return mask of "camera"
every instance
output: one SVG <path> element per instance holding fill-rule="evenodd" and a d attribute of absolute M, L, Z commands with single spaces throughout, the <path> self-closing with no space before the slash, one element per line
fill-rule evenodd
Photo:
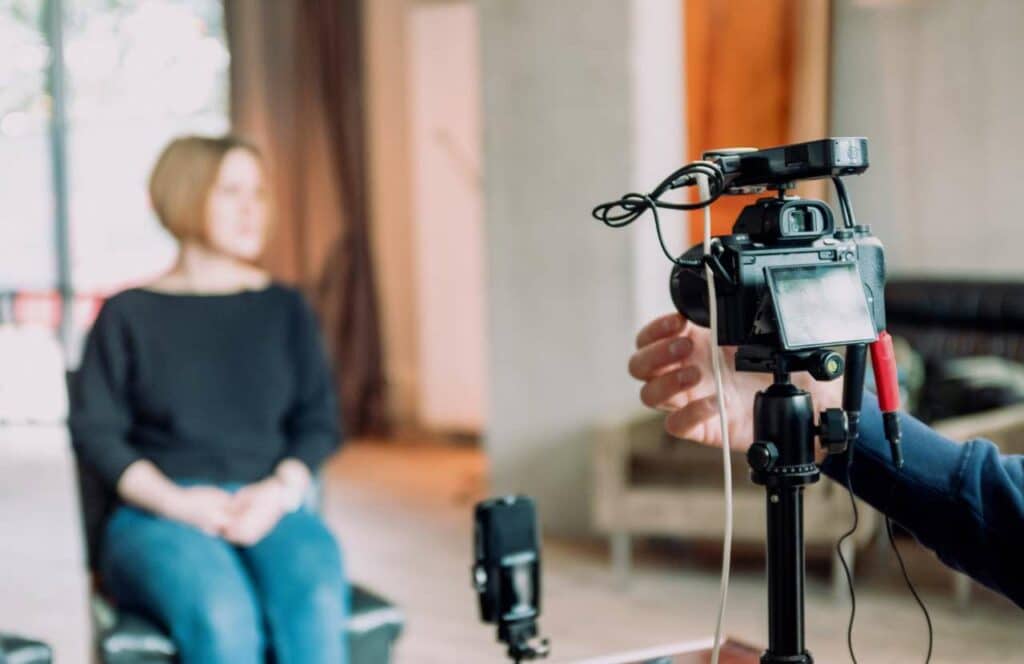
<path fill-rule="evenodd" d="M 733 346 L 755 346 L 789 351 L 874 342 L 885 328 L 884 293 L 885 274 L 884 249 L 867 225 L 857 225 L 838 176 L 863 173 L 868 167 L 866 139 L 845 137 L 827 139 L 761 150 L 713 151 L 704 153 L 705 160 L 721 172 L 720 194 L 777 189 L 777 196 L 761 198 L 740 213 L 730 235 L 714 239 L 707 257 L 701 244 L 688 249 L 676 262 L 670 278 L 671 297 L 677 309 L 696 324 L 707 327 L 710 323 L 705 265 L 709 265 L 714 276 L 719 317 L 718 344 Z M 845 223 L 839 228 L 827 203 L 785 195 L 797 180 L 831 177 L 837 185 Z"/>
<path fill-rule="evenodd" d="M 708 292 L 704 264 L 710 265 L 714 274 L 719 315 L 718 344 L 732 346 L 759 346 L 795 351 L 811 348 L 873 342 L 885 327 L 883 292 L 885 280 L 884 249 L 866 225 L 836 228 L 833 212 L 825 202 L 783 196 L 762 198 L 741 212 L 730 235 L 716 238 L 706 258 L 702 244 L 692 247 L 681 256 L 670 275 L 671 297 L 678 311 L 700 326 L 709 326 Z"/>
<path fill-rule="evenodd" d="M 592 215 L 610 227 L 623 228 L 650 210 L 662 249 L 673 265 L 669 285 L 674 306 L 691 322 L 717 331 L 717 346 L 736 346 L 735 370 L 773 373 L 773 383 L 753 396 L 753 437 L 746 454 L 753 482 L 766 488 L 769 643 L 761 664 L 808 664 L 814 660 L 804 646 L 803 488 L 820 478 L 815 455 L 815 438 L 832 455 L 845 454 L 849 465 L 858 438 L 867 355 L 871 355 L 885 431 L 896 468 L 902 465 L 898 388 L 891 338 L 885 330 L 884 288 L 885 274 L 884 248 L 868 227 L 857 223 L 841 177 L 863 173 L 868 167 L 867 140 L 845 136 L 760 150 L 742 149 L 705 152 L 703 159 L 678 168 L 649 193 L 630 193 L 595 208 Z M 658 209 L 687 210 L 705 209 L 725 194 L 763 193 L 771 189 L 776 195 L 762 197 L 742 210 L 728 236 L 710 237 L 677 257 L 668 252 L 660 227 Z M 816 424 L 812 394 L 791 381 L 791 373 L 807 370 L 817 381 L 844 377 L 842 407 L 822 410 Z M 797 180 L 830 178 L 835 186 L 842 215 L 841 226 L 827 203 L 787 195 Z M 725 450 L 729 446 L 718 351 L 712 353 Z M 675 188 L 699 185 L 700 199 L 685 204 L 660 198 Z M 845 346 L 845 358 L 833 348 Z"/>
<path fill-rule="evenodd" d="M 498 625 L 498 640 L 507 644 L 509 657 L 517 662 L 545 657 L 549 651 L 549 641 L 539 638 L 536 620 L 540 614 L 541 556 L 534 501 L 527 496 L 505 496 L 483 501 L 477 504 L 474 511 L 474 564 L 472 568 L 472 585 L 478 596 L 480 615 L 483 622 Z"/>

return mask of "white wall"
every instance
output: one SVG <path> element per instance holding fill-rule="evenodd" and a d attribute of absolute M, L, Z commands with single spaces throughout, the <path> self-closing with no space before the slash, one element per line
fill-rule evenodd
<path fill-rule="evenodd" d="M 419 354 L 417 333 L 418 319 L 414 267 L 411 151 L 408 125 L 407 26 L 408 0 L 363 0 L 364 73 L 367 85 L 367 107 L 366 112 L 372 245 L 379 295 L 386 377 L 389 391 L 389 404 L 393 418 L 401 428 L 414 424 L 417 417 Z"/>
<path fill-rule="evenodd" d="M 474 2 L 464 1 L 423 4 L 409 7 L 409 64 L 411 145 L 413 157 L 413 203 L 415 266 L 415 285 L 419 312 L 418 341 L 420 361 L 417 405 L 420 423 L 430 429 L 478 434 L 482 430 L 485 415 L 482 210 L 480 116 L 480 85 L 477 10 Z"/>
<path fill-rule="evenodd" d="M 871 168 L 861 178 L 848 178 L 858 220 L 872 225 L 887 247 L 891 273 L 931 273 L 1023 277 L 1024 265 L 1018 246 L 1021 235 L 1019 182 L 1024 171 L 1024 72 L 1024 2 L 1016 0 L 840 0 L 835 4 L 832 135 L 866 135 L 870 141 Z"/>
<path fill-rule="evenodd" d="M 483 99 L 489 393 L 491 406 L 485 442 L 491 466 L 493 492 L 526 492 L 538 500 L 543 525 L 551 531 L 580 532 L 588 530 L 590 429 L 599 418 L 638 408 L 638 388 L 624 370 L 640 318 L 667 308 L 668 262 L 659 255 L 649 219 L 628 230 L 609 230 L 590 217 L 591 207 L 640 186 L 648 190 L 681 161 L 683 155 L 679 3 L 654 0 L 481 0 L 480 5 Z"/>
<path fill-rule="evenodd" d="M 684 71 L 681 0 L 632 0 L 629 27 L 629 45 L 631 93 L 627 99 L 632 116 L 629 143 L 620 147 L 633 151 L 631 190 L 649 192 L 669 174 L 683 164 L 685 156 L 683 75 Z M 650 319 L 673 310 L 668 285 L 670 267 L 656 239 L 651 218 L 646 216 L 627 232 L 633 240 L 634 327 L 639 328 Z M 662 212 L 666 243 L 673 254 L 678 255 L 690 246 L 686 220 L 678 213 Z M 611 190 L 605 197 L 610 200 L 625 191 Z"/>

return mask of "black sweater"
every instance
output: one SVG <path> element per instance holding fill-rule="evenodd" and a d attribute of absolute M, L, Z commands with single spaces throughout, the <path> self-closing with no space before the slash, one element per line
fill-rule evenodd
<path fill-rule="evenodd" d="M 338 445 L 341 437 L 332 379 L 312 311 L 299 292 L 276 283 L 262 290 L 220 295 L 169 294 L 137 289 L 122 292 L 106 301 L 89 336 L 79 371 L 74 379 L 70 426 L 75 450 L 112 488 L 126 467 L 138 459 L 149 459 L 169 477 L 221 482 L 252 482 L 271 474 L 277 462 L 289 456 L 303 461 L 313 472 Z"/>

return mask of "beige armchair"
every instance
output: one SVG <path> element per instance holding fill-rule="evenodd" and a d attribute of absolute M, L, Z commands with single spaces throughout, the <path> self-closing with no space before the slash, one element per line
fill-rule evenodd
<path fill-rule="evenodd" d="M 722 537 L 724 508 L 721 451 L 673 438 L 664 432 L 661 413 L 645 411 L 599 424 L 594 432 L 592 517 L 596 530 L 610 537 L 614 572 L 624 581 L 631 566 L 631 543 L 633 536 L 666 536 L 692 540 L 716 541 Z M 846 580 L 834 550 L 837 539 L 852 524 L 849 497 L 845 488 L 825 477 L 805 489 L 804 533 L 809 556 L 832 551 L 832 582 L 838 597 L 846 593 Z M 738 544 L 765 543 L 765 491 L 749 480 L 749 470 L 743 454 L 731 453 L 734 493 L 734 541 Z M 859 503 L 860 524 L 856 534 L 844 543 L 844 554 L 852 566 L 856 553 L 869 544 L 876 532 L 879 521 L 877 513 L 864 503 Z"/>

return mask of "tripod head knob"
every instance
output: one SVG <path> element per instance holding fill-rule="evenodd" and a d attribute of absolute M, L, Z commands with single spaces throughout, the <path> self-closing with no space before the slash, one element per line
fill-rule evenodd
<path fill-rule="evenodd" d="M 836 408 L 831 408 L 821 412 L 819 422 L 818 434 L 821 440 L 822 445 L 827 448 L 829 455 L 845 453 L 848 445 L 849 429 L 848 416 L 844 410 Z"/>
<path fill-rule="evenodd" d="M 750 466 L 754 471 L 763 472 L 770 470 L 775 464 L 779 457 L 779 452 L 777 448 L 773 443 L 764 441 L 755 441 L 750 447 L 747 452 L 748 462 Z"/>
<path fill-rule="evenodd" d="M 845 363 L 842 355 L 834 351 L 825 349 L 817 351 L 811 354 L 807 369 L 812 376 L 817 380 L 822 381 L 830 381 L 842 375 Z"/>

